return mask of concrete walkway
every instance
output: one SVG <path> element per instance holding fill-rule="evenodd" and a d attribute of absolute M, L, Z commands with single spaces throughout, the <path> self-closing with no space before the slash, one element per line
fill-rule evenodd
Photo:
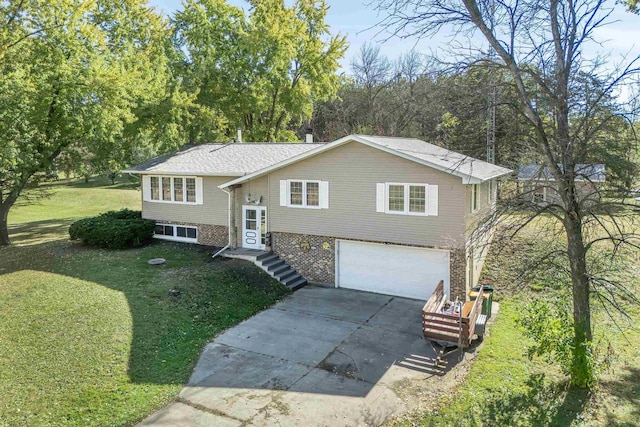
<path fill-rule="evenodd" d="M 298 291 L 283 301 L 221 334 L 205 348 L 188 384 L 181 392 L 178 401 L 153 414 L 140 424 L 146 426 L 363 426 L 379 425 L 406 409 L 407 390 L 432 386 L 424 381 L 442 372 L 433 370 L 434 349 L 421 336 L 421 301 L 347 290 L 308 287 Z"/>

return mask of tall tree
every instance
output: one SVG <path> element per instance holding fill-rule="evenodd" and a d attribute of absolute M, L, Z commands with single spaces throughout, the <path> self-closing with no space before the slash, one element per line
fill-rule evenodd
<path fill-rule="evenodd" d="M 342 35 L 331 36 L 325 20 L 328 7 L 323 0 L 298 0 L 290 7 L 286 7 L 283 0 L 249 0 L 250 9 L 248 14 L 222 0 L 188 0 L 175 17 L 176 32 L 174 37 L 179 51 L 184 53 L 182 68 L 183 78 L 192 93 L 197 93 L 197 103 L 222 112 L 227 122 L 225 131 L 229 137 L 235 135 L 235 129 L 244 129 L 245 138 L 257 141 L 273 141 L 290 140 L 296 137 L 291 129 L 310 119 L 314 100 L 324 100 L 334 96 L 338 87 L 339 60 L 345 52 L 346 42 Z"/>
<path fill-rule="evenodd" d="M 556 217 L 563 226 L 571 285 L 573 320 L 573 336 L 571 382 L 579 386 L 588 386 L 594 381 L 591 360 L 592 335 L 591 318 L 591 294 L 611 297 L 611 281 L 598 281 L 589 266 L 588 254 L 601 239 L 593 236 L 589 227 L 598 227 L 615 247 L 626 242 L 637 246 L 636 236 L 625 231 L 624 223 L 615 220 L 615 207 L 624 203 L 604 201 L 591 193 L 585 197 L 578 189 L 579 181 L 591 178 L 577 165 L 594 160 L 604 128 L 614 120 L 621 106 L 615 102 L 614 91 L 631 74 L 637 71 L 632 64 L 616 76 L 603 74 L 596 64 L 587 62 L 582 55 L 586 43 L 594 38 L 596 30 L 602 26 L 610 12 L 603 0 L 560 1 L 552 0 L 542 2 L 534 0 L 494 1 L 466 0 L 379 0 L 380 10 L 391 11 L 385 22 L 394 31 L 414 35 L 431 34 L 448 26 L 460 32 L 479 32 L 497 54 L 495 66 L 508 72 L 516 94 L 517 107 L 532 129 L 530 145 L 526 146 L 532 156 L 542 160 L 552 175 L 558 188 L 559 201 L 541 209 L 534 209 L 535 214 L 546 212 Z M 591 83 L 598 82 L 596 91 L 584 82 L 584 75 L 589 75 Z M 602 212 L 608 213 L 607 221 L 599 219 Z M 516 230 L 526 221 L 519 219 Z M 622 155 L 621 149 L 612 154 Z M 498 213 L 509 213 L 508 209 Z"/>
<path fill-rule="evenodd" d="M 354 56 L 352 76 L 343 83 L 338 92 L 338 99 L 318 103 L 314 112 L 313 127 L 320 138 L 326 140 L 336 139 L 350 133 L 369 133 L 393 136 L 416 137 L 477 158 L 484 158 L 486 154 L 486 122 L 487 94 L 490 74 L 487 66 L 481 60 L 472 68 L 446 69 L 435 58 L 426 58 L 414 52 L 401 55 L 397 61 L 384 66 L 385 72 L 374 72 L 376 62 L 389 63 L 385 58 L 373 60 L 378 55 L 368 52 L 370 46 L 366 46 Z M 528 131 L 523 119 L 510 108 L 508 103 L 515 95 L 504 72 L 493 73 L 498 93 L 497 135 L 501 139 L 497 156 L 503 164 L 516 167 L 522 159 L 520 149 L 512 143 L 522 140 Z"/>
<path fill-rule="evenodd" d="M 164 96 L 166 57 L 162 40 L 167 37 L 166 23 L 140 0 L 107 1 L 53 0 L 45 2 L 22 0 L 7 0 L 0 4 L 0 245 L 10 245 L 7 222 L 9 211 L 27 186 L 36 184 L 43 173 L 54 168 L 56 159 L 64 153 L 82 147 L 93 153 L 104 153 L 125 150 L 131 139 L 125 137 L 125 129 L 136 120 L 135 110 Z"/>

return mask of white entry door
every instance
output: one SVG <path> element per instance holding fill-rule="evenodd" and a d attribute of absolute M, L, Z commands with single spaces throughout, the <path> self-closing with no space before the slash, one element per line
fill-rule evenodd
<path fill-rule="evenodd" d="M 340 287 L 423 300 L 427 300 L 440 281 L 444 280 L 445 294 L 449 292 L 449 251 L 431 249 L 340 240 L 336 246 L 337 252 L 337 286 Z"/>
<path fill-rule="evenodd" d="M 267 228 L 267 224 L 266 207 L 260 206 L 243 206 L 243 219 L 242 242 L 242 247 L 252 249 L 264 249 L 265 245 Z"/>

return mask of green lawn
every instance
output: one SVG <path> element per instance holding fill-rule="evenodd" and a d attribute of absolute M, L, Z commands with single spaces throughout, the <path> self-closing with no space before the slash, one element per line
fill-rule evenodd
<path fill-rule="evenodd" d="M 11 210 L 9 214 L 10 234 L 14 244 L 21 245 L 46 242 L 66 238 L 68 226 L 75 220 L 115 209 L 129 208 L 137 210 L 141 210 L 141 199 L 140 190 L 136 191 L 137 182 L 131 178 L 120 178 L 115 185 L 111 185 L 109 180 L 103 177 L 92 178 L 90 182 L 67 180 L 52 184 L 42 186 L 40 192 L 28 191 L 25 195 Z"/>
<path fill-rule="evenodd" d="M 558 367 L 541 358 L 528 359 L 525 352 L 529 343 L 516 323 L 527 296 L 543 296 L 554 291 L 538 283 L 527 283 L 515 277 L 514 267 L 527 257 L 522 252 L 500 254 L 491 253 L 485 266 L 484 279 L 497 288 L 496 296 L 500 300 L 500 312 L 476 358 L 466 379 L 454 393 L 436 404 L 430 412 L 412 413 L 397 421 L 396 425 L 411 426 L 633 426 L 640 425 L 640 330 L 637 323 L 640 319 L 640 307 L 627 306 L 632 322 L 616 316 L 620 331 L 597 302 L 593 301 L 594 314 L 592 319 L 599 360 L 608 359 L 609 365 L 602 371 L 600 385 L 591 393 L 570 387 Z M 640 260 L 638 251 L 630 250 L 623 253 L 623 264 L 618 274 L 626 280 L 626 285 L 640 294 Z M 539 249 L 537 224 L 535 223 L 515 246 L 533 252 Z"/>
<path fill-rule="evenodd" d="M 66 228 L 72 219 L 122 207 L 137 208 L 139 193 L 122 185 L 100 187 L 82 184 L 51 187 L 51 197 L 34 206 L 22 206 L 11 214 L 11 222 L 18 246 L 0 249 L 0 425 L 78 425 L 130 425 L 174 398 L 187 380 L 203 346 L 217 333 L 269 306 L 287 293 L 286 289 L 250 264 L 237 261 L 211 260 L 209 251 L 190 245 L 156 243 L 144 248 L 122 251 L 91 249 L 66 240 Z M 39 242 L 37 234 L 43 223 L 56 224 Z M 157 257 L 167 258 L 167 264 L 151 267 L 146 261 Z M 180 296 L 169 296 L 169 289 L 180 291 Z"/>

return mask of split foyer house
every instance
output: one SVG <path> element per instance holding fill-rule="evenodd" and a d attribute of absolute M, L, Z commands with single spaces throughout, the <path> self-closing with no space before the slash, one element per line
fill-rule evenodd
<path fill-rule="evenodd" d="M 477 283 L 487 246 L 475 248 L 471 240 L 476 218 L 494 205 L 498 179 L 512 171 L 416 139 L 351 135 L 329 143 L 238 143 L 198 145 L 168 156 L 159 157 L 124 171 L 142 175 L 142 217 L 156 221 L 156 238 L 228 248 L 242 248 L 271 251 L 274 267 L 280 258 L 299 274 L 289 278 L 297 284 L 308 282 L 426 300 L 442 279 L 451 298 L 464 298 L 467 289 Z"/>

